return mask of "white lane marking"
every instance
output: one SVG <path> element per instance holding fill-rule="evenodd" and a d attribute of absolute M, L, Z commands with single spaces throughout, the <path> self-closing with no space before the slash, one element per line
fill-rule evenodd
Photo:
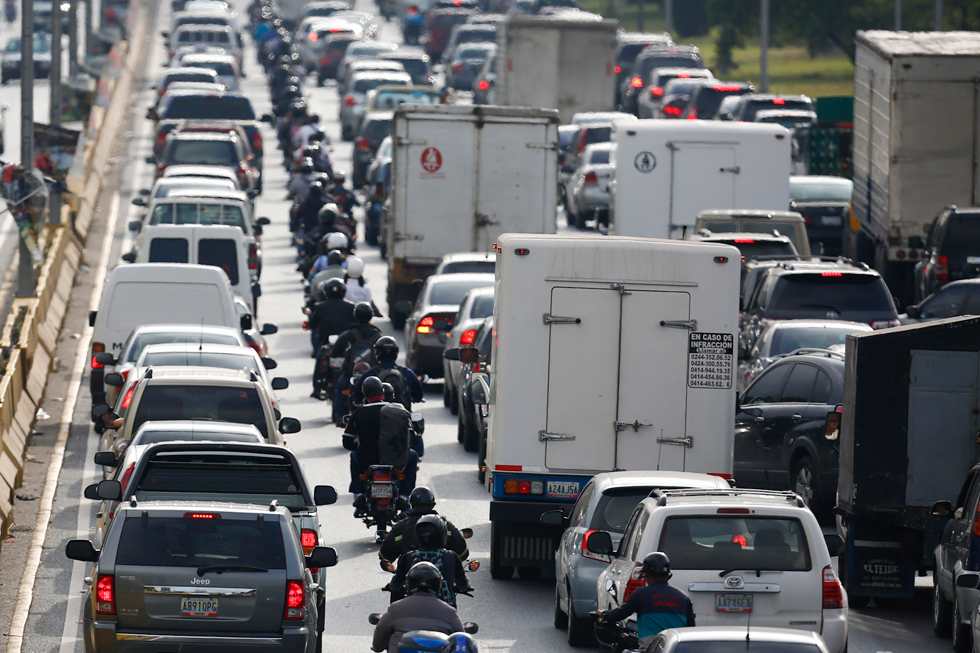
<path fill-rule="evenodd" d="M 23 646 L 24 634 L 33 598 L 34 586 L 41 559 L 43 546 L 52 516 L 52 508 L 64 459 L 66 446 L 79 393 L 93 331 L 86 323 L 77 350 L 67 391 L 57 439 L 48 468 L 26 565 L 19 588 L 17 601 L 9 634 L 7 653 L 20 653 Z M 112 197 L 104 240 L 90 300 L 90 306 L 97 306 L 104 285 L 113 236 L 118 218 L 120 197 L 117 192 Z"/>

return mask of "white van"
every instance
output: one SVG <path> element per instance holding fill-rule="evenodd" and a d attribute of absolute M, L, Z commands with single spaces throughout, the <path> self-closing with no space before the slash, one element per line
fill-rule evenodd
<path fill-rule="evenodd" d="M 105 402 L 103 382 L 104 366 L 95 360 L 96 354 L 109 351 L 118 357 L 123 344 L 134 328 L 147 324 L 200 324 L 244 328 L 251 328 L 251 316 L 239 318 L 228 276 L 219 268 L 204 265 L 155 263 L 123 265 L 113 269 L 105 285 L 98 310 L 89 312 L 89 323 L 94 329 L 91 356 L 92 375 L 89 381 L 94 404 Z"/>
<path fill-rule="evenodd" d="M 223 270 L 228 277 L 233 291 L 249 303 L 254 316 L 260 289 L 258 280 L 248 268 L 247 257 L 247 248 L 244 235 L 239 228 L 230 226 L 170 225 L 155 225 L 146 227 L 141 234 L 142 245 L 135 255 L 135 263 L 186 263 L 218 267 Z M 128 254 L 123 258 L 132 258 Z"/>

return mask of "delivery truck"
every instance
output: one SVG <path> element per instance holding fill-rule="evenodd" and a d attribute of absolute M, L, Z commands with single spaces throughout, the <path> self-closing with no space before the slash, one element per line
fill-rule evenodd
<path fill-rule="evenodd" d="M 903 304 L 913 302 L 913 268 L 926 255 L 925 242 L 930 221 L 947 206 L 971 207 L 980 205 L 980 132 L 977 128 L 980 99 L 980 32 L 916 32 L 858 31 L 856 37 L 853 127 L 853 186 L 851 228 L 845 232 L 845 255 L 874 265 Z"/>
<path fill-rule="evenodd" d="M 578 19 L 574 12 L 558 16 L 534 16 L 510 14 L 499 30 L 496 79 L 494 89 L 494 103 L 501 105 L 550 108 L 558 110 L 562 124 L 568 124 L 577 112 L 613 111 L 617 76 L 615 70 L 616 34 L 619 22 L 612 20 L 593 20 L 588 13 Z"/>
<path fill-rule="evenodd" d="M 393 327 L 402 329 L 423 280 L 432 273 L 444 255 L 457 252 L 489 251 L 499 235 L 506 232 L 554 233 L 556 228 L 557 150 L 558 115 L 555 110 L 486 106 L 438 106 L 402 105 L 395 110 L 392 132 L 393 146 L 391 209 L 386 218 L 387 300 Z"/>
<path fill-rule="evenodd" d="M 776 124 L 705 121 L 647 120 L 633 121 L 619 120 L 614 123 L 612 139 L 615 143 L 615 178 L 611 185 L 611 231 L 617 235 L 682 239 L 691 235 L 699 212 L 712 209 L 756 209 L 785 211 L 789 204 L 789 183 L 792 133 Z"/>
<path fill-rule="evenodd" d="M 738 318 L 739 250 L 727 245 L 590 235 L 538 235 L 506 234 L 497 240 L 494 328 L 486 466 L 487 485 L 491 495 L 491 572 L 494 578 L 509 578 L 516 567 L 522 577 L 535 577 L 554 566 L 554 554 L 563 527 L 539 521 L 545 512 L 568 511 L 593 474 L 617 470 L 662 470 L 710 473 L 731 479 L 736 391 L 734 380 Z"/>
<path fill-rule="evenodd" d="M 980 371 L 980 316 L 956 318 L 848 336 L 845 348 L 845 388 L 839 430 L 828 425 L 826 438 L 840 441 L 837 526 L 846 547 L 838 566 L 852 606 L 862 605 L 871 597 L 913 597 L 916 574 L 932 570 L 934 553 L 950 515 L 934 514 L 934 504 L 945 501 L 955 504 L 967 475 L 980 458 L 980 404 L 978 398 Z"/>

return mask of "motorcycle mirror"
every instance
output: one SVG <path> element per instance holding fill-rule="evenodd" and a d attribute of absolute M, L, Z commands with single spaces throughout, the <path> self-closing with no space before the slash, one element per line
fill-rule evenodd
<path fill-rule="evenodd" d="M 339 338 L 339 335 L 334 334 L 336 335 L 332 335 L 328 336 L 328 343 L 332 345 L 336 343 Z"/>
<path fill-rule="evenodd" d="M 410 417 L 413 422 L 417 422 L 423 419 L 423 414 L 419 411 L 413 411 L 410 416 Z"/>
<path fill-rule="evenodd" d="M 463 631 L 469 634 L 474 634 L 478 633 L 479 629 L 478 623 L 470 622 L 465 622 L 463 625 Z"/>
<path fill-rule="evenodd" d="M 480 560 L 472 560 L 468 562 L 467 569 L 471 572 L 476 572 L 480 567 Z"/>
<path fill-rule="evenodd" d="M 460 531 L 464 539 L 468 539 L 472 538 L 474 533 L 472 528 L 464 528 L 460 530 Z"/>
<path fill-rule="evenodd" d="M 371 613 L 368 617 L 369 623 L 373 625 L 377 625 L 380 620 L 382 615 L 379 613 Z"/>
<path fill-rule="evenodd" d="M 391 573 L 395 573 L 395 569 L 394 565 L 390 562 L 386 561 L 384 564 L 384 568 L 387 572 Z"/>

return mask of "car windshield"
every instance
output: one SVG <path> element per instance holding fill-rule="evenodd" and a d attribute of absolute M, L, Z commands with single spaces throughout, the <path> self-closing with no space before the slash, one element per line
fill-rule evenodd
<path fill-rule="evenodd" d="M 759 641 L 755 638 L 748 641 L 741 640 L 736 642 L 730 640 L 720 641 L 687 641 L 679 642 L 673 649 L 673 653 L 731 653 L 737 649 L 739 653 L 820 653 L 821 649 L 813 643 Z"/>
<path fill-rule="evenodd" d="M 494 42 L 496 37 L 496 31 L 492 29 L 491 30 L 477 29 L 473 29 L 469 30 L 461 31 L 457 34 L 456 40 L 457 44 L 481 42 Z"/>
<path fill-rule="evenodd" d="M 493 314 L 494 296 L 491 294 L 487 295 L 482 295 L 475 298 L 471 307 L 469 317 L 475 319 L 480 319 L 488 317 Z"/>
<path fill-rule="evenodd" d="M 610 531 L 619 534 L 623 533 L 632 514 L 638 503 L 649 495 L 653 488 L 654 487 L 634 487 L 623 489 L 609 489 L 599 498 L 589 529 Z"/>
<path fill-rule="evenodd" d="M 837 272 L 792 274 L 781 276 L 768 303 L 769 309 L 782 310 L 829 310 L 839 314 L 845 311 L 894 311 L 893 302 L 887 288 L 880 277 L 867 274 L 853 274 Z"/>
<path fill-rule="evenodd" d="M 598 150 L 593 150 L 588 159 L 588 164 L 609 164 L 610 160 L 611 151 L 606 149 L 602 149 Z"/>
<path fill-rule="evenodd" d="M 375 100 L 374 108 L 379 110 L 392 109 L 402 104 L 429 104 L 433 105 L 441 103 L 437 92 L 419 91 L 380 91 Z"/>
<path fill-rule="evenodd" d="M 777 329 L 772 333 L 769 351 L 769 356 L 777 356 L 790 353 L 798 349 L 807 348 L 826 349 L 833 345 L 844 344 L 848 334 L 863 331 L 845 326 L 838 327 L 828 326 L 826 327 L 812 327 Z"/>
<path fill-rule="evenodd" d="M 620 66 L 623 73 L 629 73 L 635 60 L 641 51 L 650 45 L 650 43 L 629 43 L 622 46 L 617 54 L 616 63 Z"/>
<path fill-rule="evenodd" d="M 206 385 L 148 385 L 144 390 L 132 426 L 134 431 L 146 421 L 204 419 L 256 425 L 265 439 L 269 437 L 265 413 L 258 392 L 253 388 L 246 388 Z"/>
<path fill-rule="evenodd" d="M 711 241 L 735 246 L 740 250 L 741 254 L 744 259 L 754 259 L 772 256 L 797 255 L 796 251 L 788 240 L 784 241 L 780 240 L 763 240 L 752 238 L 734 238 L 723 240 L 715 240 Z"/>
<path fill-rule="evenodd" d="M 486 279 L 455 279 L 449 278 L 433 283 L 428 295 L 428 305 L 457 305 L 461 303 L 468 291 L 474 288 L 488 287 L 494 285 L 494 279 L 490 276 Z"/>
<path fill-rule="evenodd" d="M 795 223 L 779 222 L 768 220 L 755 221 L 743 218 L 739 219 L 709 220 L 704 225 L 711 231 L 717 233 L 730 233 L 734 232 L 759 233 L 786 236 L 797 251 L 801 251 L 796 236 Z"/>
<path fill-rule="evenodd" d="M 798 178 L 790 182 L 790 199 L 797 202 L 845 202 L 851 199 L 853 183 L 849 180 L 803 180 Z"/>
<path fill-rule="evenodd" d="M 209 30 L 185 30 L 178 33 L 177 44 L 185 44 L 201 42 L 226 43 L 230 43 L 230 35 L 227 31 Z"/>
<path fill-rule="evenodd" d="M 194 72 L 190 73 L 176 73 L 168 75 L 162 85 L 164 89 L 176 82 L 191 82 L 214 83 L 217 81 L 217 73 L 211 74 L 200 72 Z"/>
<path fill-rule="evenodd" d="M 165 202 L 157 205 L 154 209 L 149 221 L 149 225 L 166 224 L 191 225 L 195 224 L 210 225 L 226 225 L 237 226 L 245 231 L 244 215 L 241 207 L 232 204 L 176 203 Z"/>
<path fill-rule="evenodd" d="M 115 563 L 117 567 L 165 567 L 190 568 L 214 564 L 228 564 L 282 570 L 286 569 L 285 550 L 279 520 L 223 519 L 212 517 L 207 513 L 189 513 L 183 518 L 144 517 L 140 518 L 131 517 L 125 521 L 117 547 Z"/>
<path fill-rule="evenodd" d="M 33 52 L 36 54 L 43 53 L 47 53 L 51 51 L 51 42 L 50 37 L 45 34 L 37 34 L 33 40 Z M 6 48 L 6 52 L 11 53 L 19 53 L 21 46 L 21 38 L 13 38 L 8 41 Z"/>
<path fill-rule="evenodd" d="M 810 571 L 811 563 L 805 530 L 799 520 L 792 518 L 704 515 L 668 517 L 664 525 L 658 550 L 668 555 L 673 570 Z"/>
<path fill-rule="evenodd" d="M 167 120 L 187 119 L 200 120 L 225 120 L 248 121 L 255 120 L 255 114 L 249 100 L 244 97 L 207 95 L 175 96 L 167 105 L 162 117 Z"/>
<path fill-rule="evenodd" d="M 155 366 L 184 366 L 207 367 L 226 369 L 239 370 L 260 375 L 260 371 L 256 365 L 254 357 L 249 354 L 188 351 L 184 352 L 155 352 L 149 353 L 143 358 L 142 367 Z"/>
<path fill-rule="evenodd" d="M 123 361 L 128 364 L 138 360 L 144 348 L 150 345 L 183 343 L 194 344 L 207 344 L 240 345 L 241 343 L 234 335 L 227 333 L 218 333 L 206 331 L 195 332 L 184 331 L 180 332 L 157 332 L 143 333 L 136 336 Z"/>
<path fill-rule="evenodd" d="M 228 62 L 212 60 L 200 61 L 192 61 L 188 60 L 187 64 L 195 67 L 208 68 L 214 70 L 218 76 L 223 76 L 227 77 L 236 75 L 233 65 Z"/>
<path fill-rule="evenodd" d="M 238 158 L 234 144 L 229 141 L 192 140 L 188 141 L 176 140 L 172 145 L 165 158 L 171 164 L 212 165 L 237 166 Z"/>

